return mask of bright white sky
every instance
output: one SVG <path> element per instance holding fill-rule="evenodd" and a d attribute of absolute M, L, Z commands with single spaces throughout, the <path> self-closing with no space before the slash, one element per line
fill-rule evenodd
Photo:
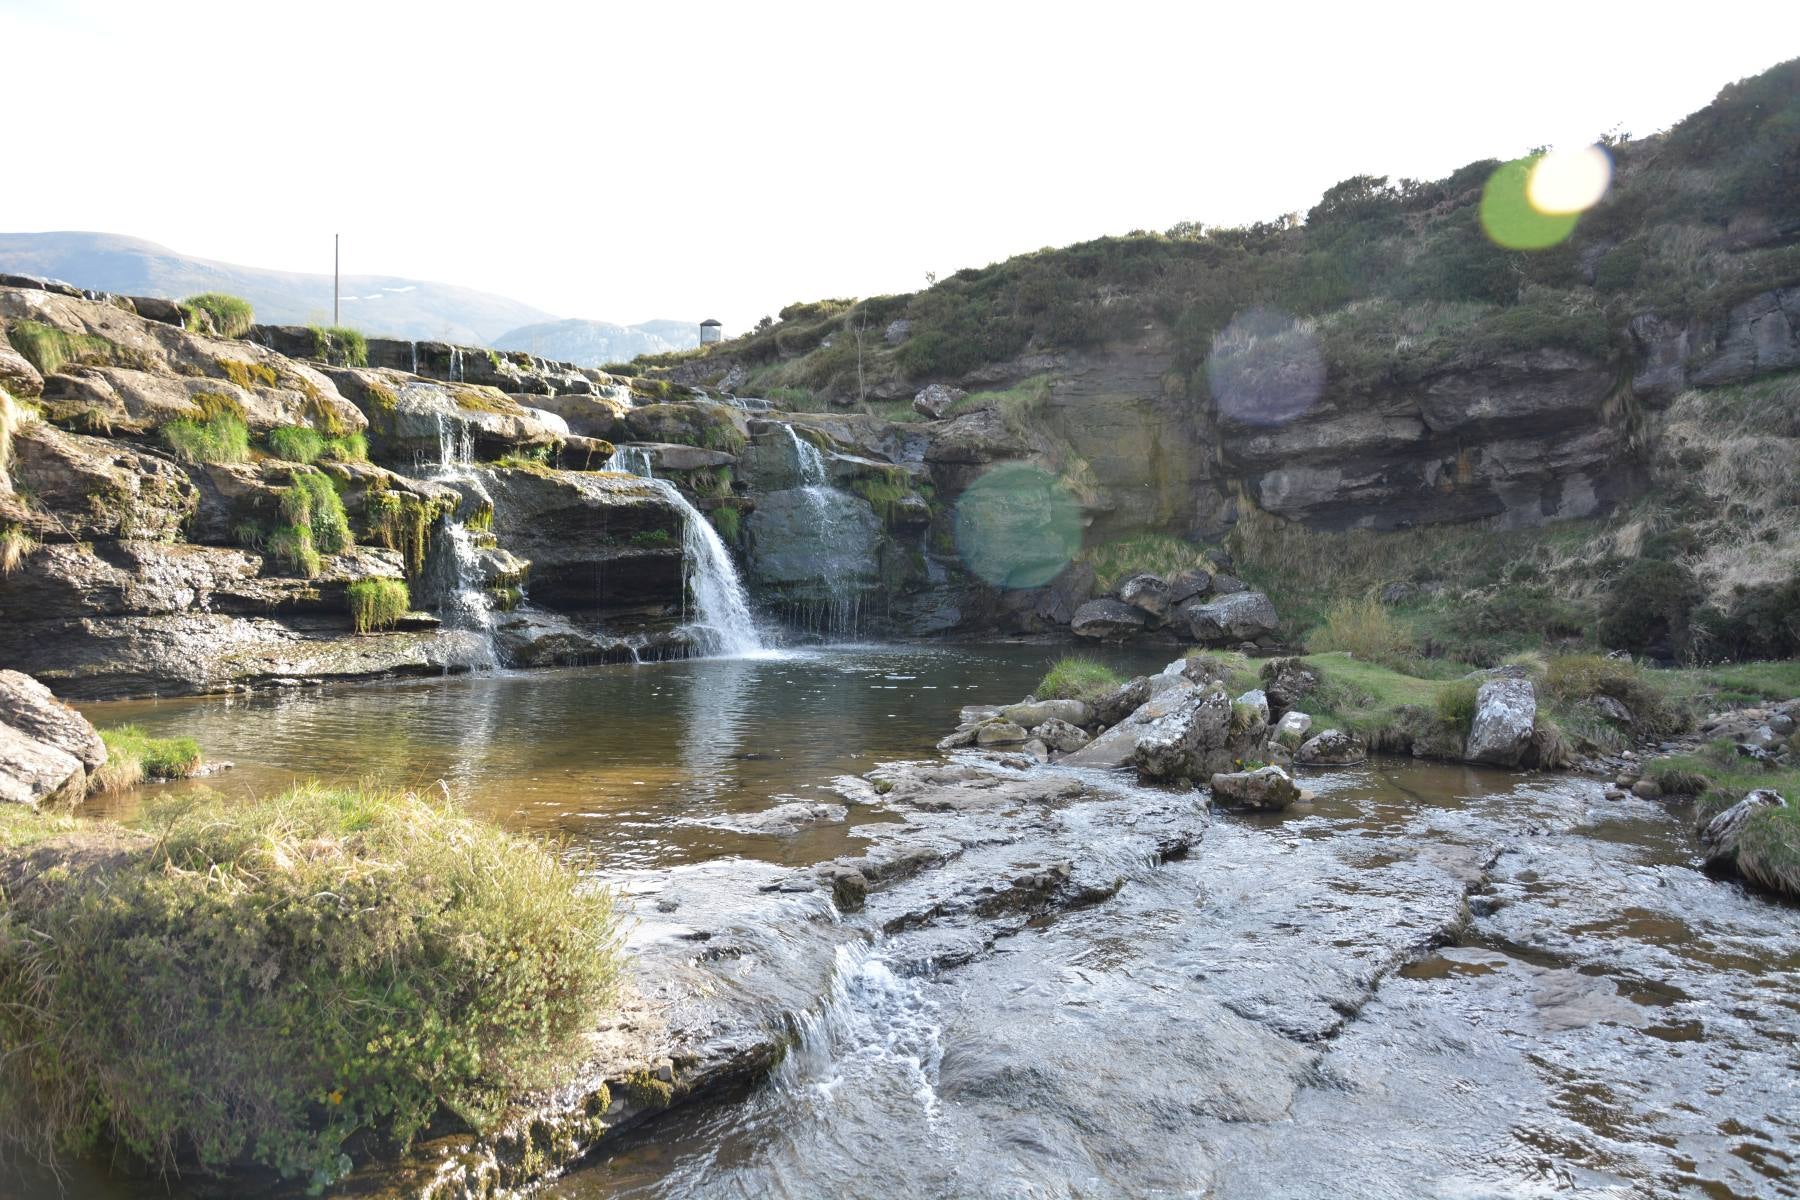
<path fill-rule="evenodd" d="M 0 196 L 0 231 L 85 229 L 141 236 L 193 255 L 264 267 L 329 272 L 332 232 L 344 234 L 345 271 L 438 279 L 502 293 L 559 314 L 621 321 L 718 316 L 732 332 L 792 300 L 916 290 L 926 277 L 1036 248 L 1191 219 L 1230 225 L 1307 209 L 1329 184 L 1356 173 L 1435 178 L 1466 162 L 1623 129 L 1647 134 L 1702 106 L 1725 84 L 1800 53 L 1800 5 L 1790 0 L 1705 6 L 1522 2 L 1387 4 L 930 3 L 885 4 L 440 2 L 0 0 L 0 53 L 13 106 L 30 117 L 8 140 L 16 166 Z"/>

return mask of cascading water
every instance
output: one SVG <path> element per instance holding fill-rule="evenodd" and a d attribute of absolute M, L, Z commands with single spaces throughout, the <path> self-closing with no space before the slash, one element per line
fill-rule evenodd
<path fill-rule="evenodd" d="M 815 521 L 820 545 L 828 550 L 842 540 L 846 531 L 839 528 L 846 510 L 841 495 L 829 484 L 829 471 L 822 451 L 797 433 L 790 423 L 780 423 L 792 446 L 802 492 Z M 854 636 L 860 624 L 862 591 L 838 571 L 825 571 L 819 581 L 826 593 L 823 602 L 795 615 L 801 623 L 832 637 Z"/>
<path fill-rule="evenodd" d="M 686 500 L 672 484 L 654 477 L 650 454 L 639 447 L 619 447 L 605 468 L 641 477 L 684 514 L 682 546 L 685 595 L 693 596 L 695 620 L 687 621 L 684 613 L 685 631 L 699 654 L 712 657 L 741 657 L 760 652 L 764 647 L 743 587 L 726 547 L 708 520 Z"/>
<path fill-rule="evenodd" d="M 479 636 L 481 649 L 479 657 L 468 665 L 477 668 L 497 668 L 501 663 L 494 636 L 493 604 L 486 588 L 487 578 L 475 537 L 462 521 L 449 514 L 440 517 L 421 579 L 430 604 Z M 439 411 L 436 417 L 438 437 L 438 462 L 427 478 L 434 482 L 450 484 L 467 494 L 472 492 L 483 505 L 491 506 L 492 500 L 473 464 L 473 437 L 468 427 Z M 433 386 L 409 384 L 403 388 Z"/>

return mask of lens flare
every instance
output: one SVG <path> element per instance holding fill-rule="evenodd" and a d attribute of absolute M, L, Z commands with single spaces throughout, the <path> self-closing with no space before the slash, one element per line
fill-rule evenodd
<path fill-rule="evenodd" d="M 1593 206 L 1604 196 L 1611 180 L 1612 164 L 1606 150 L 1596 144 L 1568 149 L 1552 150 L 1537 161 L 1528 174 L 1527 195 L 1532 206 L 1541 213 L 1559 215 L 1579 213 Z"/>
<path fill-rule="evenodd" d="M 1316 405 L 1325 384 L 1324 362 L 1311 321 L 1299 321 L 1274 309 L 1256 308 L 1236 315 L 1226 328 L 1214 336 L 1206 367 L 1209 388 L 1221 419 L 1240 424 L 1264 426 L 1286 424 Z"/>
<path fill-rule="evenodd" d="M 1017 462 L 995 465 L 970 486 L 957 501 L 954 529 L 958 551 L 967 567 L 982 580 L 1001 588 L 1029 588 L 1047 585 L 1080 550 L 1082 525 L 1079 505 L 1055 477 L 1031 464 Z"/>
<path fill-rule="evenodd" d="M 1503 248 L 1519 250 L 1540 250 L 1559 244 L 1573 232 L 1579 213 L 1547 213 L 1534 206 L 1529 195 L 1530 180 L 1537 158 L 1526 158 L 1505 163 L 1494 172 L 1484 189 L 1479 208 L 1479 219 L 1489 238 Z"/>

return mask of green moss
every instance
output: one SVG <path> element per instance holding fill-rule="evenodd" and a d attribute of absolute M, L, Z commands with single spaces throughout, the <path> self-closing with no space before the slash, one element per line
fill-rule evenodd
<path fill-rule="evenodd" d="M 105 337 L 85 334 L 70 334 L 47 324 L 27 319 L 13 321 L 7 330 L 8 339 L 14 348 L 45 376 L 55 374 L 68 365 L 142 365 L 139 358 Z"/>
<path fill-rule="evenodd" d="M 648 1071 L 639 1070 L 631 1073 L 620 1081 L 620 1089 L 635 1103 L 646 1108 L 667 1108 L 673 1101 L 674 1089 L 672 1084 L 659 1079 Z"/>
<path fill-rule="evenodd" d="M 346 511 L 331 478 L 316 469 L 295 470 L 290 477 L 290 486 L 280 492 L 281 515 L 291 527 L 308 529 L 313 549 L 323 554 L 337 554 L 347 552 L 354 544 Z"/>
<path fill-rule="evenodd" d="M 107 750 L 107 759 L 92 781 L 92 789 L 99 792 L 116 792 L 128 789 L 145 780 L 157 781 L 187 778 L 198 770 L 203 760 L 201 749 L 194 739 L 185 737 L 162 739 L 149 737 L 138 725 L 123 725 L 99 731 Z"/>
<path fill-rule="evenodd" d="M 394 628 L 411 609 L 411 597 L 406 583 L 400 580 L 382 578 L 360 580 L 347 587 L 347 602 L 355 632 L 361 634 Z"/>
<path fill-rule="evenodd" d="M 306 578 L 316 578 L 322 570 L 322 561 L 313 543 L 311 529 L 306 525 L 289 523 L 276 527 L 267 534 L 265 545 L 267 554 L 290 573 Z"/>
<path fill-rule="evenodd" d="M 492 607 L 497 611 L 505 613 L 515 611 L 525 600 L 523 589 L 515 585 L 507 585 L 489 589 L 487 594 Z"/>
<path fill-rule="evenodd" d="M 366 495 L 364 512 L 368 537 L 389 549 L 401 552 L 409 580 L 416 582 L 421 578 L 433 526 L 447 512 L 440 504 L 426 501 L 413 494 L 389 490 L 384 481 L 379 481 Z"/>
<path fill-rule="evenodd" d="M 630 543 L 634 546 L 646 548 L 665 548 L 673 546 L 676 542 L 673 536 L 668 530 L 660 529 L 634 531 L 630 538 Z"/>
<path fill-rule="evenodd" d="M 249 302 L 239 297 L 218 293 L 205 293 L 187 298 L 183 303 L 187 308 L 205 312 L 210 319 L 212 327 L 221 337 L 240 338 L 247 334 L 255 323 L 254 309 Z"/>
<path fill-rule="evenodd" d="M 272 388 L 279 385 L 280 377 L 275 369 L 263 363 L 253 363 L 230 359 L 218 359 L 215 364 L 223 377 L 239 387 L 248 390 L 258 387 Z"/>
<path fill-rule="evenodd" d="M 1073 699 L 1089 701 L 1103 696 L 1119 687 L 1124 681 L 1115 671 L 1103 664 L 1091 659 L 1070 655 L 1055 662 L 1033 691 L 1039 699 Z"/>
<path fill-rule="evenodd" d="M 113 854 L 97 867 L 44 874 L 12 895 L 0 919 L 0 1049 L 9 1065 L 0 1083 L 0 1128 L 19 1141 L 80 1154 L 105 1141 L 166 1171 L 179 1153 L 212 1170 L 255 1164 L 324 1189 L 349 1170 L 348 1148 L 372 1138 L 404 1146 L 440 1111 L 486 1131 L 518 1091 L 560 1082 L 616 994 L 621 952 L 612 899 L 543 849 L 422 796 L 306 785 L 267 800 L 226 803 L 191 797 L 152 807 L 142 840 L 91 832 Z"/>

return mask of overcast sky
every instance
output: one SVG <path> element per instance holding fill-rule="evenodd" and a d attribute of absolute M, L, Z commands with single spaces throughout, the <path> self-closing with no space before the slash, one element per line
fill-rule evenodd
<path fill-rule="evenodd" d="M 1641 136 L 1705 104 L 1722 85 L 1800 53 L 1800 3 L 1678 5 L 1582 3 L 1271 4 L 1001 3 L 805 4 L 402 3 L 0 0 L 0 46 L 12 111 L 0 230 L 99 230 L 143 237 L 193 255 L 276 269 L 330 271 L 332 232 L 343 233 L 346 272 L 409 275 L 496 291 L 559 314 L 620 321 L 717 316 L 733 331 L 792 300 L 913 290 L 938 274 L 1036 248 L 1190 219 L 1229 225 L 1308 208 L 1329 184 L 1357 172 L 1435 178 L 1470 160 L 1596 136 L 1616 125 Z"/>

